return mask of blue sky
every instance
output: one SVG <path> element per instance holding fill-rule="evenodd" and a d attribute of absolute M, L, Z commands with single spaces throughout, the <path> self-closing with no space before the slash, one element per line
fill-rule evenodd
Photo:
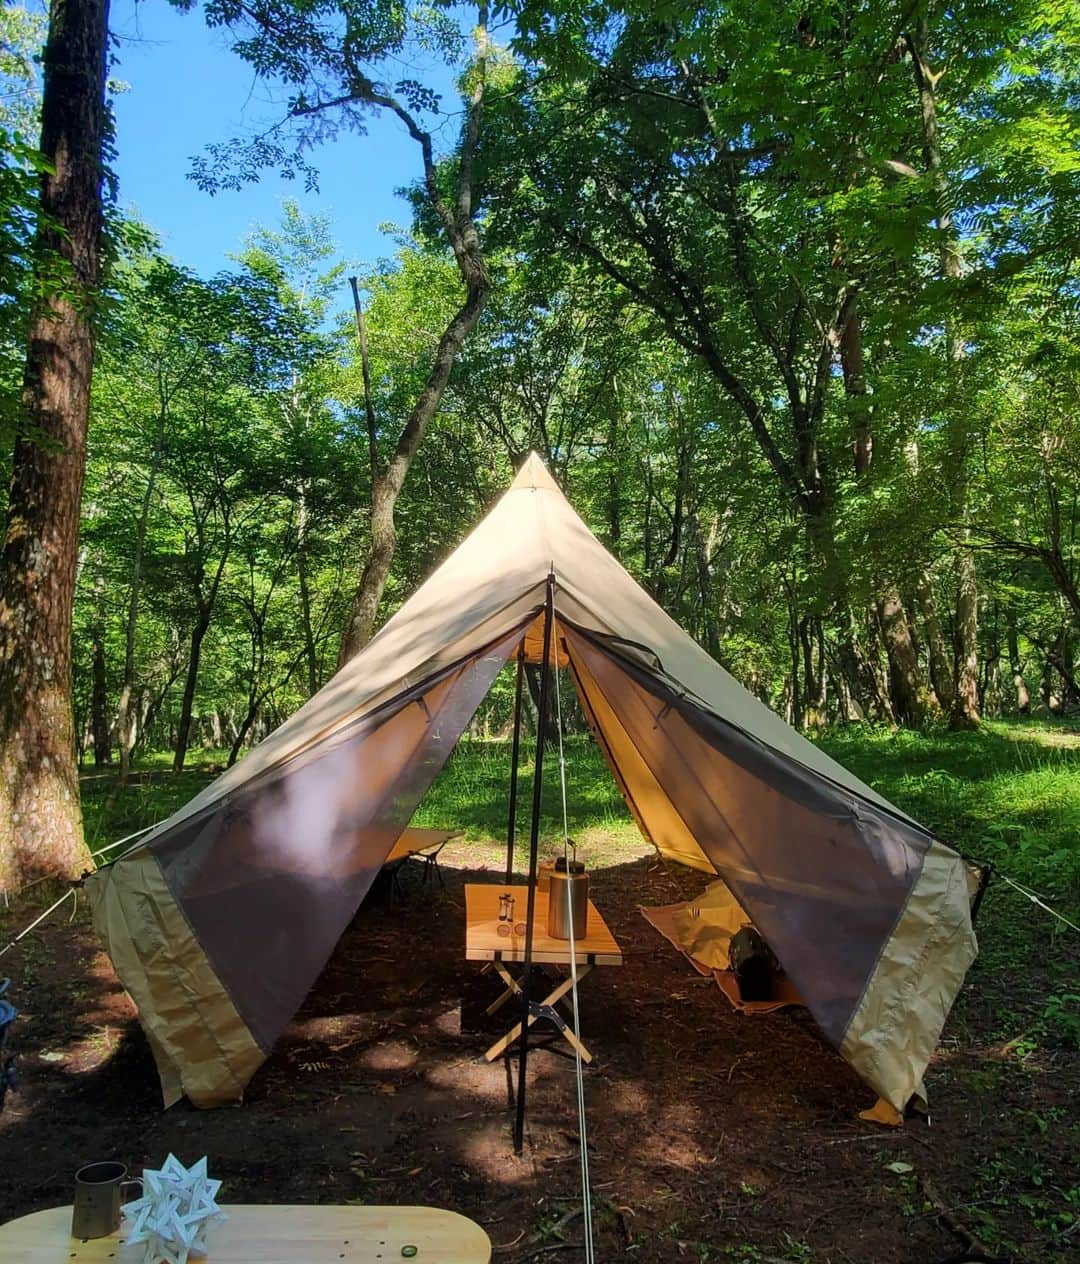
<path fill-rule="evenodd" d="M 180 14 L 163 0 L 114 0 L 110 13 L 117 62 L 111 74 L 131 88 L 114 99 L 117 130 L 116 169 L 122 206 L 135 212 L 161 235 L 165 250 L 179 262 L 207 276 L 226 266 L 254 224 L 276 224 L 283 197 L 294 197 L 304 209 L 329 213 L 342 256 L 357 265 L 393 253 L 394 244 L 378 227 L 387 221 L 406 226 L 410 209 L 393 191 L 411 182 L 419 172 L 418 148 L 395 119 L 373 118 L 367 136 L 346 136 L 316 153 L 321 188 L 306 194 L 302 182 L 288 182 L 267 171 L 259 184 L 211 196 L 199 190 L 189 177 L 191 160 L 207 143 L 256 132 L 276 116 L 268 90 L 228 48 L 222 33 L 208 30 L 199 12 Z M 440 67 L 438 87 L 451 89 L 449 73 Z"/>

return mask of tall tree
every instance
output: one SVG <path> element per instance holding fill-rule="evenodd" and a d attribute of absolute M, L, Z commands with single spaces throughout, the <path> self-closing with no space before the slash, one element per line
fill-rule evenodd
<path fill-rule="evenodd" d="M 284 126 L 257 141 L 211 146 L 209 159 L 197 164 L 196 177 L 211 189 L 257 177 L 261 167 L 277 165 L 290 175 L 302 170 L 315 178 L 304 154 L 312 135 L 321 140 L 347 127 L 363 132 L 365 115 L 379 113 L 395 117 L 419 149 L 422 175 L 414 191 L 418 213 L 432 239 L 451 250 L 465 295 L 440 335 L 423 387 L 404 420 L 392 429 L 388 452 L 377 468 L 371 495 L 370 548 L 342 636 L 339 666 L 357 652 L 372 635 L 393 559 L 396 542 L 395 507 L 416 453 L 444 395 L 457 356 L 481 316 L 491 287 L 481 242 L 475 167 L 480 145 L 490 59 L 487 0 L 476 3 L 471 56 L 466 54 L 460 15 L 441 3 L 416 9 L 363 0 L 207 0 L 207 20 L 233 30 L 236 50 L 267 82 L 285 86 L 290 94 Z M 429 117 L 439 114 L 439 92 L 415 79 L 387 80 L 387 73 L 399 68 L 404 57 L 428 57 L 433 49 L 460 75 L 462 124 L 452 158 L 441 162 Z M 282 139 L 291 124 L 296 144 Z"/>
<path fill-rule="evenodd" d="M 942 278 L 949 282 L 958 282 L 963 274 L 959 238 L 952 209 L 939 126 L 938 85 L 945 71 L 932 69 L 929 9 L 933 6 L 918 6 L 916 16 L 904 38 L 912 66 L 921 117 L 924 161 L 937 202 L 935 220 L 939 235 L 939 265 Z M 973 553 L 969 546 L 970 531 L 966 524 L 961 527 L 964 538 L 957 552 L 957 663 L 949 724 L 956 728 L 973 728 L 979 724 L 978 673 L 978 584 Z M 949 472 L 955 516 L 963 524 L 969 513 L 967 484 L 971 435 L 966 420 L 962 367 L 967 352 L 964 337 L 952 312 L 945 341 L 952 386 L 947 420 Z"/>
<path fill-rule="evenodd" d="M 74 750 L 71 692 L 71 626 L 90 389 L 94 359 L 93 303 L 100 275 L 108 0 L 53 0 L 44 61 L 41 149 L 50 167 L 42 176 L 34 272 L 40 294 L 30 319 L 21 422 L 16 442 L 0 571 L 0 888 L 11 889 L 41 876 L 77 876 L 90 862 L 82 831 Z"/>

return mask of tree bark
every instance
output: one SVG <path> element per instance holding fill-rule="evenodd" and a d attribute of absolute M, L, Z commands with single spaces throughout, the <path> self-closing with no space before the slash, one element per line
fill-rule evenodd
<path fill-rule="evenodd" d="M 929 577 L 923 572 L 916 583 L 915 594 L 921 617 L 928 652 L 930 680 L 940 707 L 946 715 L 950 715 L 954 706 L 954 683 L 948 650 Z"/>
<path fill-rule="evenodd" d="M 619 439 L 621 428 L 625 423 L 619 398 L 617 381 L 613 381 L 613 405 L 609 418 L 606 456 L 608 465 L 607 482 L 608 547 L 617 554 L 621 538 L 622 526 L 622 510 Z"/>
<path fill-rule="evenodd" d="M 875 608 L 887 657 L 890 699 L 896 719 L 905 726 L 917 727 L 924 718 L 918 658 L 912 639 L 904 604 L 895 584 L 884 578 L 881 583 Z M 860 479 L 869 478 L 873 455 L 872 409 L 866 382 L 858 298 L 855 294 L 847 305 L 847 315 L 838 339 L 841 367 L 850 420 L 854 469 Z"/>
<path fill-rule="evenodd" d="M 143 575 L 143 562 L 149 517 L 161 454 L 161 443 L 165 420 L 164 410 L 159 418 L 159 426 L 151 456 L 151 464 L 141 504 L 135 540 L 125 633 L 125 647 L 124 670 L 118 703 L 116 725 L 120 759 L 119 786 L 127 786 L 130 771 L 130 758 L 135 739 L 130 712 L 131 697 L 134 685 L 135 645 Z"/>
<path fill-rule="evenodd" d="M 917 727 L 923 718 L 918 662 L 903 601 L 894 587 L 888 586 L 876 604 L 882 640 L 886 650 L 889 676 L 889 693 L 892 707 L 898 721 L 908 727 Z"/>
<path fill-rule="evenodd" d="M 318 656 L 315 641 L 311 610 L 310 588 L 307 567 L 307 507 L 305 498 L 302 493 L 299 502 L 299 510 L 296 560 L 301 602 L 301 610 L 305 652 L 306 678 L 308 696 L 312 696 L 318 689 Z"/>
<path fill-rule="evenodd" d="M 938 121 L 936 88 L 942 72 L 934 73 L 930 67 L 929 24 L 924 13 L 906 38 L 918 96 L 922 125 L 924 158 L 937 199 L 936 223 L 939 233 L 939 266 L 942 277 L 953 282 L 961 279 L 962 267 L 955 224 L 949 203 L 948 183 L 943 164 Z M 965 525 L 957 556 L 957 664 L 950 728 L 976 728 L 979 722 L 978 691 L 978 588 L 974 557 L 968 544 L 969 532 Z M 958 405 L 960 383 L 956 380 L 947 420 L 947 436 L 951 467 L 949 473 L 954 512 L 958 521 L 967 522 L 967 443 L 964 424 Z M 946 338 L 949 364 L 954 377 L 959 379 L 959 369 L 966 355 L 965 341 L 954 318 L 946 321 Z"/>
<path fill-rule="evenodd" d="M 173 764 L 173 771 L 178 773 L 183 770 L 190 739 L 194 700 L 200 665 L 202 645 L 210 625 L 210 616 L 201 612 L 192 630 L 189 657 L 176 740 Z"/>
<path fill-rule="evenodd" d="M 1062 681 L 1063 687 L 1059 702 L 1059 710 L 1076 707 L 1080 702 L 1080 686 L 1073 667 L 1070 630 L 1069 625 L 1064 625 L 1052 646 L 1046 651 L 1048 663 L 1056 670 Z"/>
<path fill-rule="evenodd" d="M 978 655 L 977 644 L 978 622 L 978 589 L 973 553 L 969 548 L 961 547 L 957 559 L 957 644 L 958 656 L 954 702 L 950 718 L 950 727 L 954 729 L 977 729 L 980 720 L 978 690 Z"/>
<path fill-rule="evenodd" d="M 41 148 L 52 169 L 42 176 L 34 278 L 42 296 L 31 313 L 19 432 L 14 454 L 5 534 L 0 559 L 0 891 L 13 890 L 41 876 L 75 878 L 92 865 L 83 836 L 74 748 L 71 685 L 71 626 L 90 389 L 94 358 L 93 299 L 99 284 L 108 0 L 53 0 L 44 59 Z M 62 286 L 52 281 L 58 257 L 71 268 Z"/>
<path fill-rule="evenodd" d="M 111 762 L 110 726 L 108 712 L 107 665 L 105 643 L 105 630 L 103 614 L 99 607 L 95 615 L 92 639 L 93 643 L 91 703 L 91 725 L 95 767 L 101 767 Z M 102 596 L 98 593 L 99 602 Z"/>
<path fill-rule="evenodd" d="M 438 410 L 457 356 L 481 316 L 491 288 L 475 217 L 473 163 L 477 151 L 484 103 L 487 56 L 487 3 L 478 4 L 477 54 L 473 89 L 460 148 L 455 205 L 451 206 L 443 197 L 430 134 L 422 130 L 405 108 L 386 97 L 376 102 L 393 109 L 420 147 L 424 164 L 424 183 L 428 204 L 441 223 L 445 238 L 451 247 L 465 291 L 465 299 L 440 338 L 430 374 L 400 436 L 387 468 L 373 479 L 370 550 L 342 637 L 338 662 L 339 669 L 369 641 L 374 631 L 379 604 L 386 585 L 396 546 L 395 507 L 412 462 L 429 425 Z"/>
<path fill-rule="evenodd" d="M 1016 704 L 1018 712 L 1022 715 L 1030 715 L 1031 703 L 1030 694 L 1023 673 L 1023 663 L 1020 655 L 1015 614 L 1011 608 L 1007 608 L 1005 617 L 1008 654 L 1013 683 L 1016 693 Z"/>

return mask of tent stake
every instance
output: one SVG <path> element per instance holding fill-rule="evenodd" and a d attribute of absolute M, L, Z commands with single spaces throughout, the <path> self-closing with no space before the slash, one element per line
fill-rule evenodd
<path fill-rule="evenodd" d="M 541 806 L 543 755 L 547 727 L 549 664 L 553 630 L 555 577 L 552 571 L 547 581 L 542 659 L 530 831 L 530 845 L 524 967 L 522 975 L 522 1028 L 519 1040 L 519 1059 L 514 1136 L 514 1152 L 519 1155 L 523 1148 L 530 1007 L 530 991 L 537 874 L 539 826 Z"/>
<path fill-rule="evenodd" d="M 512 745 L 512 763 L 509 796 L 505 881 L 508 885 L 512 879 L 516 823 L 519 763 L 522 690 L 524 670 L 524 639 L 518 650 L 514 706 L 514 723 Z"/>

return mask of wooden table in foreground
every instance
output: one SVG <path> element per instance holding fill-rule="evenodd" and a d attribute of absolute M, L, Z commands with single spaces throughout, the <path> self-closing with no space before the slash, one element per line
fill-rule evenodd
<path fill-rule="evenodd" d="M 491 1242 L 482 1228 L 469 1219 L 447 1210 L 416 1206 L 264 1205 L 234 1205 L 222 1207 L 230 1219 L 211 1228 L 205 1264 L 350 1264 L 388 1264 L 412 1257 L 419 1264 L 490 1264 Z M 126 1222 L 115 1235 L 83 1242 L 70 1237 L 72 1209 L 68 1206 L 31 1214 L 0 1227 L 0 1264 L 110 1264 L 131 1264 L 142 1259 L 143 1245 L 123 1246 Z M 402 1256 L 402 1248 L 415 1245 L 416 1256 Z"/>
<path fill-rule="evenodd" d="M 526 923 L 528 887 L 493 884 L 466 884 L 466 959 L 488 961 L 506 985 L 505 991 L 487 1009 L 493 1014 L 515 995 L 521 996 L 520 986 L 507 967 L 507 963 L 524 963 L 525 934 L 498 935 L 499 896 L 506 893 L 514 895 L 514 926 Z M 594 903 L 589 900 L 586 936 L 576 940 L 574 956 L 579 981 L 596 966 L 618 966 L 623 960 L 621 949 Z M 533 963 L 560 965 L 569 969 L 571 958 L 569 941 L 552 938 L 547 932 L 548 894 L 538 889 L 536 893 L 532 953 Z M 583 1060 L 589 1062 L 592 1056 L 555 1008 L 571 989 L 572 981 L 568 975 L 536 1006 L 529 1020 L 530 1025 L 540 1016 L 551 1018 L 569 1043 L 579 1051 Z M 485 1052 L 489 1062 L 500 1056 L 521 1035 L 521 1021 Z"/>

